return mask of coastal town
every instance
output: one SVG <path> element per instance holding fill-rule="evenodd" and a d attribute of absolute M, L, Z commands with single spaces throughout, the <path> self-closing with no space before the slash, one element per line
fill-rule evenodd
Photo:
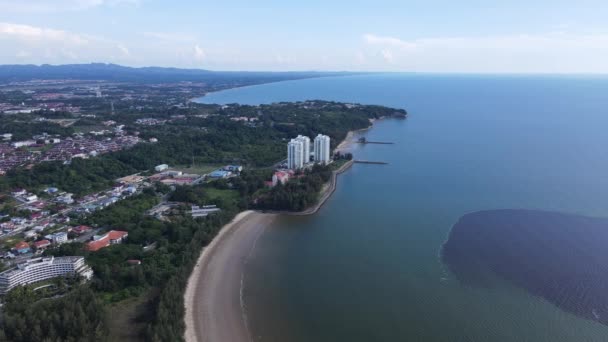
<path fill-rule="evenodd" d="M 18 204 L 14 209 L 23 216 L 2 215 L 4 222 L 0 223 L 0 241 L 4 241 L 4 251 L 2 255 L 5 265 L 14 267 L 0 273 L 0 295 L 5 294 L 17 285 L 26 285 L 57 277 L 57 272 L 46 272 L 40 270 L 44 268 L 55 269 L 57 262 L 64 259 L 48 260 L 39 258 L 45 250 L 73 242 L 84 242 L 86 250 L 94 252 L 111 245 L 118 244 L 128 238 L 128 232 L 119 230 L 105 230 L 101 227 L 69 224 L 72 218 L 79 218 L 103 209 L 129 197 L 135 195 L 157 183 L 169 186 L 198 184 L 202 182 L 237 177 L 244 168 L 239 165 L 228 165 L 203 175 L 185 173 L 172 169 L 166 164 L 161 164 L 154 167 L 154 174 L 147 176 L 135 174 L 116 179 L 116 184 L 110 189 L 75 199 L 74 194 L 63 191 L 55 187 L 47 187 L 40 197 L 24 189 L 14 189 L 10 194 Z M 284 185 L 299 172 L 316 164 L 326 165 L 331 163 L 330 152 L 330 137 L 320 134 L 314 140 L 312 150 L 310 138 L 300 135 L 288 142 L 286 162 L 279 164 L 267 186 L 274 187 L 279 184 Z M 216 205 L 192 206 L 190 211 L 193 218 L 205 217 L 220 210 Z M 180 204 L 163 201 L 148 211 L 148 215 L 163 219 L 163 214 Z M 80 275 L 87 279 L 92 278 L 93 272 L 89 267 L 80 268 L 75 266 L 66 270 L 62 276 Z M 82 264 L 83 260 L 71 256 L 72 264 Z M 32 277 L 29 273 L 42 275 Z"/>
<path fill-rule="evenodd" d="M 11 81 L 0 85 L 0 224 L 0 297 L 7 315 L 18 314 L 12 303 L 24 291 L 32 291 L 30 306 L 39 305 L 42 299 L 57 298 L 52 305 L 63 305 L 62 299 L 82 295 L 104 298 L 96 304 L 99 310 L 126 310 L 133 316 L 136 306 L 114 309 L 114 305 L 130 298 L 154 305 L 157 318 L 167 314 L 166 301 L 183 302 L 186 284 L 169 288 L 168 282 L 182 272 L 189 274 L 202 246 L 207 245 L 218 231 L 238 215 L 253 210 L 263 215 L 315 213 L 336 188 L 336 175 L 353 165 L 352 155 L 338 148 L 338 142 L 352 138 L 348 131 L 367 128 L 374 119 L 385 117 L 405 117 L 404 111 L 384 107 L 322 101 L 308 101 L 247 106 L 236 104 L 219 105 L 199 103 L 191 100 L 210 88 L 190 82 L 137 84 L 133 83 L 60 80 Z M 165 334 L 173 323 L 156 324 L 151 334 Z M 139 337 L 151 336 L 141 327 L 133 331 Z M 111 324 L 108 329 L 118 331 Z"/>

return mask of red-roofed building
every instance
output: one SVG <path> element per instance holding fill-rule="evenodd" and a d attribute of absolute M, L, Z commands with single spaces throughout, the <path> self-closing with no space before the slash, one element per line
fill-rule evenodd
<path fill-rule="evenodd" d="M 78 235 L 80 235 L 92 229 L 91 228 L 91 227 L 83 225 L 79 225 L 81 226 L 74 227 L 71 231 Z"/>
<path fill-rule="evenodd" d="M 43 214 L 40 212 L 34 212 L 36 213 L 32 213 L 30 217 L 31 220 L 35 220 L 39 219 L 43 217 Z"/>
<path fill-rule="evenodd" d="M 119 244 L 128 236 L 128 232 L 112 230 L 103 235 L 97 235 L 93 237 L 93 241 L 89 242 L 86 247 L 88 251 L 96 251 L 114 244 Z"/>
<path fill-rule="evenodd" d="M 24 254 L 30 252 L 30 248 L 29 244 L 23 241 L 20 241 L 22 242 L 17 243 L 14 248 L 15 251 L 20 254 Z"/>
<path fill-rule="evenodd" d="M 37 251 L 38 250 L 44 249 L 50 246 L 51 244 L 51 242 L 49 240 L 45 239 L 43 240 L 42 240 L 34 242 L 34 245 Z"/>
<path fill-rule="evenodd" d="M 289 170 L 291 171 L 276 171 L 273 176 L 272 179 L 272 184 L 273 188 L 275 186 L 280 182 L 281 184 L 285 184 L 289 180 L 292 175 L 293 177 L 293 171 Z"/>

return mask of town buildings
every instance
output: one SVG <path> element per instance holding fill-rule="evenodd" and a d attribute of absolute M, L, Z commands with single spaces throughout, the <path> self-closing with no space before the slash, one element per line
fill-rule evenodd
<path fill-rule="evenodd" d="M 68 256 L 66 257 L 60 257 L 36 258 L 30 259 L 20 264 L 13 268 L 0 273 L 0 294 L 5 294 L 15 287 L 21 285 L 26 285 L 57 277 L 76 276 L 80 276 L 86 279 L 90 279 L 94 273 L 89 266 L 85 264 L 84 257 L 78 256 Z"/>
<path fill-rule="evenodd" d="M 319 134 L 314 140 L 314 159 L 316 163 L 327 164 L 330 162 L 330 138 L 325 135 Z"/>

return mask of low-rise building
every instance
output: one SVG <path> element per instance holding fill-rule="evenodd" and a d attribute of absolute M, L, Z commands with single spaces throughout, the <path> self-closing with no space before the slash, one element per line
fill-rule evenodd
<path fill-rule="evenodd" d="M 198 206 L 193 205 L 191 209 L 192 209 L 191 213 L 193 218 L 204 217 L 205 217 L 212 213 L 222 210 L 215 205 L 208 205 L 200 207 Z"/>
<path fill-rule="evenodd" d="M 156 168 L 154 168 L 156 172 L 161 172 L 168 169 L 170 167 L 166 164 L 161 164 L 156 166 L 154 167 Z"/>
<path fill-rule="evenodd" d="M 32 140 L 26 140 L 24 141 L 19 141 L 12 143 L 12 146 L 16 148 L 31 146 L 36 144 L 36 141 Z"/>
<path fill-rule="evenodd" d="M 30 252 L 31 250 L 29 244 L 23 241 L 20 241 L 22 242 L 18 242 L 14 247 L 13 250 L 17 252 L 17 254 L 25 254 Z"/>
<path fill-rule="evenodd" d="M 13 268 L 0 273 L 0 294 L 5 294 L 15 287 L 21 285 L 26 285 L 58 277 L 79 276 L 89 280 L 93 274 L 92 269 L 85 263 L 84 257 L 78 256 L 68 256 L 66 257 L 58 257 L 38 258 L 30 259 L 25 262 L 20 264 Z"/>
<path fill-rule="evenodd" d="M 52 241 L 53 243 L 58 245 L 63 243 L 68 242 L 68 234 L 65 232 L 55 232 L 57 233 L 50 234 L 45 236 L 45 238 Z"/>
<path fill-rule="evenodd" d="M 112 230 L 102 235 L 97 235 L 93 236 L 93 240 L 89 242 L 86 247 L 88 251 L 96 251 L 103 248 L 110 246 L 110 245 L 122 243 L 123 240 L 128 237 L 128 232 L 124 231 Z"/>
<path fill-rule="evenodd" d="M 209 175 L 209 177 L 214 178 L 220 179 L 221 178 L 226 178 L 230 176 L 232 172 L 228 171 L 221 170 L 217 170 L 212 172 Z"/>
<path fill-rule="evenodd" d="M 37 233 L 37 232 L 33 230 L 28 230 L 30 231 L 25 231 L 23 234 L 26 239 L 31 238 L 32 238 L 36 237 Z"/>
<path fill-rule="evenodd" d="M 277 185 L 279 183 L 283 184 L 283 185 L 288 182 L 290 178 L 293 174 L 293 171 L 289 170 L 290 171 L 277 171 L 273 174 L 272 181 L 272 185 L 273 187 Z"/>
<path fill-rule="evenodd" d="M 71 231 L 78 235 L 80 235 L 89 231 L 92 229 L 91 227 L 83 225 L 79 225 L 81 226 L 74 227 Z"/>
<path fill-rule="evenodd" d="M 236 173 L 238 173 L 242 172 L 243 167 L 239 165 L 228 165 L 223 168 L 224 171 L 228 171 Z"/>
<path fill-rule="evenodd" d="M 42 240 L 34 242 L 34 246 L 36 250 L 43 250 L 50 246 L 51 246 L 51 242 L 49 240 L 45 239 Z"/>

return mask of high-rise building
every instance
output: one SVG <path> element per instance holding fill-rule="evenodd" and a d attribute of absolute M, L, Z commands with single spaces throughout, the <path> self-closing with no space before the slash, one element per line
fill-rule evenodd
<path fill-rule="evenodd" d="M 330 162 L 330 138 L 325 135 L 319 134 L 314 140 L 314 159 L 316 163 L 327 164 Z"/>
<path fill-rule="evenodd" d="M 287 162 L 288 168 L 294 170 L 302 168 L 304 164 L 303 161 L 304 143 L 300 140 L 292 139 L 288 144 L 288 155 Z"/>
<path fill-rule="evenodd" d="M 301 141 L 303 144 L 303 155 L 302 153 L 303 160 L 303 164 L 308 164 L 310 161 L 310 139 L 306 136 L 298 135 L 298 136 L 295 140 Z"/>

